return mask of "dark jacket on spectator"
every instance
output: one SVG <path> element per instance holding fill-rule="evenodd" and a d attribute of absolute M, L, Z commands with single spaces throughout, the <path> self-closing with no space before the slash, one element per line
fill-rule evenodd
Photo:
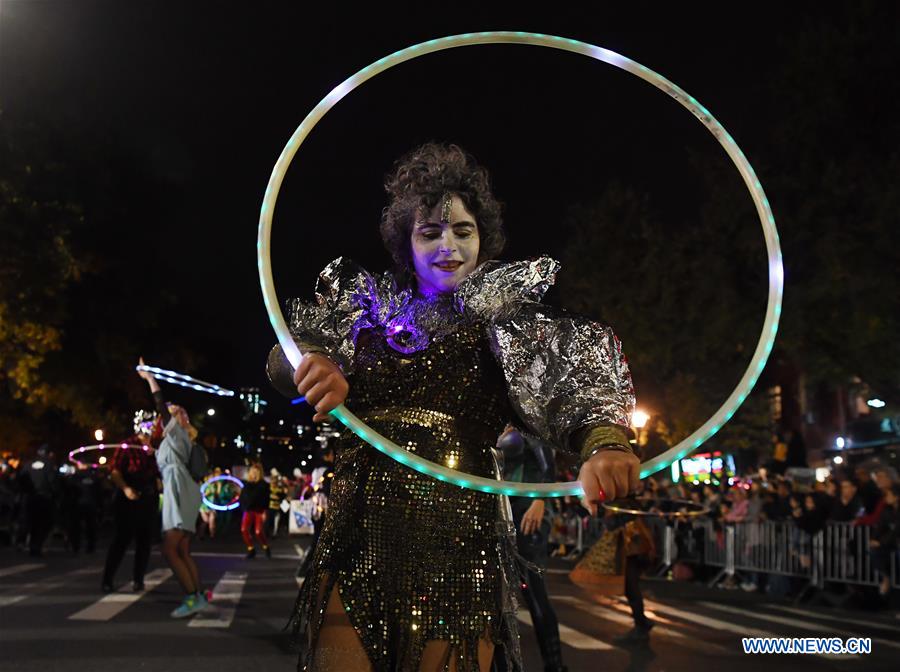
<path fill-rule="evenodd" d="M 240 504 L 243 511 L 249 511 L 258 512 L 267 510 L 269 505 L 270 487 L 268 483 L 263 480 L 256 482 L 245 482 L 240 495 Z"/>
<path fill-rule="evenodd" d="M 872 480 L 868 480 L 860 485 L 858 490 L 858 494 L 866 510 L 866 514 L 870 514 L 874 513 L 876 507 L 882 498 L 882 494 L 876 483 Z"/>
<path fill-rule="evenodd" d="M 900 513 L 896 508 L 889 506 L 885 506 L 873 530 L 871 538 L 877 540 L 882 548 L 886 549 L 890 549 L 896 546 L 900 529 Z"/>
<path fill-rule="evenodd" d="M 856 519 L 862 507 L 862 502 L 857 494 L 845 505 L 840 498 L 836 498 L 832 507 L 830 516 L 830 520 L 836 522 L 851 522 Z"/>
<path fill-rule="evenodd" d="M 804 507 L 802 515 L 796 519 L 796 523 L 799 528 L 811 535 L 815 535 L 825 527 L 829 511 L 825 498 L 817 493 L 813 497 L 815 504 L 815 508 L 808 510 Z"/>

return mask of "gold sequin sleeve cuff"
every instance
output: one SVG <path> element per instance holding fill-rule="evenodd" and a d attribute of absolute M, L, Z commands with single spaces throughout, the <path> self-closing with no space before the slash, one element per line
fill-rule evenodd
<path fill-rule="evenodd" d="M 582 461 L 586 461 L 596 453 L 607 450 L 617 450 L 634 454 L 630 441 L 630 430 L 618 425 L 596 425 L 580 429 L 573 437 L 573 446 L 579 451 Z"/>

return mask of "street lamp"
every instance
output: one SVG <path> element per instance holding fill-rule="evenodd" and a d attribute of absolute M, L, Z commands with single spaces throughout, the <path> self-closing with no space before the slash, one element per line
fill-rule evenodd
<path fill-rule="evenodd" d="M 214 416 L 216 412 L 214 408 L 209 408 L 207 412 L 207 415 L 210 416 Z"/>
<path fill-rule="evenodd" d="M 640 429 L 644 427 L 648 421 L 650 416 L 645 412 L 641 410 L 635 410 L 632 417 L 632 423 L 635 428 Z"/>
<path fill-rule="evenodd" d="M 98 441 L 103 441 L 104 437 L 104 433 L 102 429 L 96 429 L 94 433 L 95 439 Z"/>

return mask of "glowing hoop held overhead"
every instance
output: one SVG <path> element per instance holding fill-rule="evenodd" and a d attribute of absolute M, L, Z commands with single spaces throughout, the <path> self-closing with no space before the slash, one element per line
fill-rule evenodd
<path fill-rule="evenodd" d="M 235 396 L 235 392 L 221 387 L 217 385 L 200 380 L 187 375 L 164 369 L 157 367 L 145 365 L 138 365 L 135 370 L 152 373 L 158 379 L 198 391 L 229 397 Z"/>
<path fill-rule="evenodd" d="M 660 89 L 687 109 L 713 134 L 737 167 L 751 195 L 761 222 L 767 250 L 769 273 L 768 304 L 762 331 L 751 361 L 736 388 L 717 411 L 696 431 L 669 450 L 642 464 L 641 479 L 688 455 L 716 433 L 733 415 L 749 394 L 761 374 L 773 346 L 781 310 L 783 287 L 783 266 L 777 230 L 768 200 L 754 171 L 732 137 L 699 102 L 669 80 L 640 64 L 614 52 L 580 41 L 547 35 L 522 32 L 485 32 L 451 36 L 418 44 L 384 57 L 364 68 L 337 86 L 312 109 L 288 141 L 273 169 L 261 206 L 258 237 L 258 263 L 262 293 L 271 324 L 288 359 L 295 369 L 303 355 L 293 340 L 280 308 L 274 286 L 270 256 L 272 220 L 276 199 L 286 172 L 299 147 L 322 117 L 341 99 L 364 82 L 398 64 L 430 53 L 458 47 L 502 43 L 549 47 L 584 55 L 625 70 Z M 424 474 L 467 488 L 492 493 L 532 497 L 580 496 L 584 492 L 578 482 L 543 484 L 500 481 L 466 474 L 426 460 L 404 449 L 365 425 L 342 404 L 331 413 L 363 440 L 394 459 Z"/>
<path fill-rule="evenodd" d="M 77 449 L 71 451 L 68 455 L 68 460 L 72 462 L 86 467 L 97 468 L 104 466 L 105 463 L 95 462 L 91 462 L 81 459 L 80 455 L 86 452 L 93 451 L 99 451 L 123 449 L 142 450 L 150 453 L 151 447 L 139 444 L 130 444 L 124 443 L 105 443 L 82 446 Z"/>

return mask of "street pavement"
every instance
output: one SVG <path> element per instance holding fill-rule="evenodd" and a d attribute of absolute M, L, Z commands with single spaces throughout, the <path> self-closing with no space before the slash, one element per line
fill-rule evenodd
<path fill-rule="evenodd" d="M 284 628 L 298 588 L 295 573 L 307 539 L 284 537 L 273 541 L 273 558 L 245 559 L 239 537 L 195 543 L 195 554 L 205 583 L 214 587 L 214 603 L 207 611 L 182 621 L 168 616 L 183 597 L 174 578 L 155 548 L 144 594 L 131 592 L 129 554 L 120 569 L 120 590 L 104 597 L 99 588 L 104 552 L 71 557 L 58 548 L 35 560 L 10 548 L 0 549 L 0 672 L 94 672 L 143 670 L 172 672 L 293 671 L 298 657 Z M 654 579 L 644 580 L 648 616 L 657 623 L 648 646 L 618 647 L 612 639 L 631 628 L 630 612 L 624 600 L 592 598 L 569 582 L 566 573 L 571 566 L 556 559 L 547 572 L 548 587 L 560 620 L 564 659 L 571 672 L 700 672 L 709 669 L 791 671 L 863 671 L 900 669 L 900 622 L 893 613 L 852 611 L 793 605 L 759 595 Z M 745 636 L 872 638 L 871 655 L 744 655 L 740 639 Z M 528 671 L 543 669 L 527 612 L 520 615 L 522 644 Z"/>

